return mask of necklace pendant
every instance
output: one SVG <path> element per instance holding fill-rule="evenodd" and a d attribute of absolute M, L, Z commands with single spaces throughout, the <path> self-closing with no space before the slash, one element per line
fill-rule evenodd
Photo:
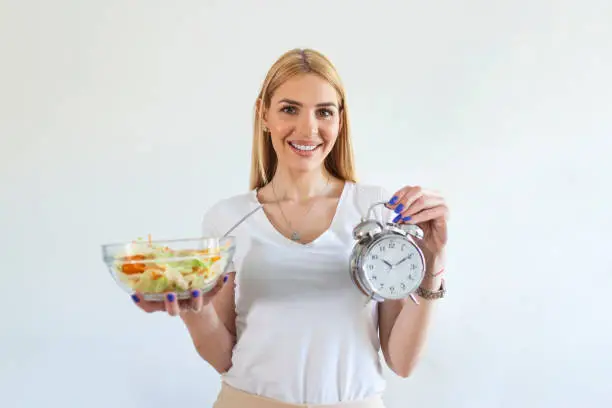
<path fill-rule="evenodd" d="M 291 240 L 294 241 L 298 241 L 300 240 L 300 236 L 298 232 L 293 232 L 291 236 Z"/>

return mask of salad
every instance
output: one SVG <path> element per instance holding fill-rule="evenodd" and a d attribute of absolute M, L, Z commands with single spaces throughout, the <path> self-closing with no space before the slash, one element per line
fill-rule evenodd
<path fill-rule="evenodd" d="M 181 292 L 197 288 L 201 289 L 216 279 L 225 269 L 225 258 L 222 254 L 222 248 L 192 249 L 172 249 L 168 247 L 154 244 L 149 237 L 149 241 L 137 240 L 129 247 L 128 253 L 116 256 L 114 261 L 113 266 L 121 282 L 128 285 L 132 290 L 143 293 Z"/>

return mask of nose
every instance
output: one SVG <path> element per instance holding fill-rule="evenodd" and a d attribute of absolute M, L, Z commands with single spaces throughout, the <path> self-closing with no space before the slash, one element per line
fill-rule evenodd
<path fill-rule="evenodd" d="M 316 117 L 314 113 L 309 112 L 302 114 L 298 124 L 298 132 L 302 135 L 309 136 L 318 135 L 319 131 L 318 130 L 318 122 Z"/>

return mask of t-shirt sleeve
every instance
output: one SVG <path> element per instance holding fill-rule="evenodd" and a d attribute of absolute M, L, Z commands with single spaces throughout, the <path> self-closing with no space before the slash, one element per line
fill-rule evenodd
<path fill-rule="evenodd" d="M 370 218 L 371 217 L 380 222 L 384 225 L 389 222 L 392 222 L 396 215 L 393 210 L 387 208 L 384 204 L 390 200 L 393 194 L 387 189 L 381 186 L 362 184 L 358 184 L 356 192 L 356 202 L 357 208 L 361 216 Z"/>
<path fill-rule="evenodd" d="M 376 211 L 377 219 L 383 223 L 392 222 L 396 215 L 393 210 L 388 208 L 382 204 L 376 207 Z M 377 192 L 377 196 L 375 200 L 377 202 L 387 202 L 391 200 L 392 196 L 392 192 L 386 188 L 378 185 Z"/>
<path fill-rule="evenodd" d="M 202 219 L 201 226 L 201 231 L 202 237 L 218 237 L 222 235 L 222 234 L 217 223 L 218 218 L 217 209 L 215 205 L 206 211 Z"/>
<path fill-rule="evenodd" d="M 207 210 L 202 217 L 201 230 L 202 237 L 211 237 L 218 238 L 227 232 L 222 228 L 224 219 L 222 212 L 222 203 L 216 203 Z M 234 255 L 234 259 L 230 263 L 227 270 L 233 273 L 236 269 L 235 263 L 236 259 L 236 255 Z"/>

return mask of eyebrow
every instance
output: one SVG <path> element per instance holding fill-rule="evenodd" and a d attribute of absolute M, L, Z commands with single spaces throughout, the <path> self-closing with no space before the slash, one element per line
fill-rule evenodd
<path fill-rule="evenodd" d="M 303 106 L 303 104 L 297 101 L 289 99 L 283 99 L 278 102 L 280 103 L 285 103 L 294 105 L 299 106 Z M 337 107 L 337 104 L 333 102 L 322 102 L 324 103 L 319 103 L 315 106 L 320 107 L 331 107 L 329 106 Z"/>

